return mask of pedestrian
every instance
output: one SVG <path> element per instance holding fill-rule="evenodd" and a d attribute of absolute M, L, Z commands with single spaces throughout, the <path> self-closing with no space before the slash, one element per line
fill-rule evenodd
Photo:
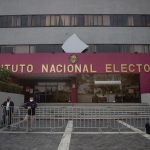
<path fill-rule="evenodd" d="M 14 103 L 11 99 L 11 97 L 8 97 L 7 100 L 2 103 L 1 106 L 3 109 L 3 124 L 5 127 L 6 121 L 7 121 L 7 127 L 11 127 L 10 126 L 12 122 L 12 117 L 14 110 Z M 7 120 L 6 119 L 7 117 Z"/>
<path fill-rule="evenodd" d="M 30 97 L 29 102 L 25 103 L 24 106 L 26 110 L 27 108 L 27 113 L 25 117 L 24 121 L 27 121 L 28 122 L 27 127 L 27 131 L 31 131 L 33 129 L 31 129 L 33 125 L 33 123 L 35 119 L 35 110 L 37 106 L 37 104 L 34 100 L 33 97 Z"/>

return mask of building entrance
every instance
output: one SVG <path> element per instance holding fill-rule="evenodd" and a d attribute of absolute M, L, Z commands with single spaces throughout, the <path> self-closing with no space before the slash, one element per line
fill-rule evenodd
<path fill-rule="evenodd" d="M 25 91 L 25 97 L 26 97 L 25 101 L 28 101 L 29 97 L 33 96 L 35 100 L 39 103 L 69 103 L 67 102 L 76 103 L 126 103 L 130 103 L 141 102 L 140 85 L 140 78 L 139 74 L 79 74 L 75 76 L 55 78 L 51 77 L 51 79 L 45 80 L 44 79 L 40 80 L 36 79 L 37 80 L 31 80 L 27 82 L 24 81 L 24 84 L 26 84 L 26 87 L 24 87 Z"/>
<path fill-rule="evenodd" d="M 57 102 L 59 103 L 64 102 L 62 103 L 69 102 L 70 90 L 70 82 L 68 81 L 52 81 L 50 82 L 38 82 L 36 86 L 35 84 L 34 91 L 34 96 L 35 100 L 39 103 L 57 103 Z"/>
<path fill-rule="evenodd" d="M 132 103 L 141 102 L 140 91 L 140 78 L 139 74 L 91 74 L 82 74 L 84 75 L 79 75 L 77 80 L 78 84 L 78 102 L 98 103 Z"/>

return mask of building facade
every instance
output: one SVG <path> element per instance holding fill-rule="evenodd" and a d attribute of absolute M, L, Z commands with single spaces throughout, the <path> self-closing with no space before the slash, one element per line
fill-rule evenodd
<path fill-rule="evenodd" d="M 1 0 L 0 5 L 0 63 L 1 67 L 11 70 L 16 77 L 19 84 L 24 86 L 25 101 L 30 95 L 34 96 L 37 101 L 41 103 L 50 102 L 141 102 L 141 96 L 150 92 L 150 8 L 150 0 L 112 0 L 52 0 L 14 0 L 10 1 L 6 0 Z M 65 40 L 74 33 L 89 46 L 83 53 L 65 53 L 61 47 Z"/>

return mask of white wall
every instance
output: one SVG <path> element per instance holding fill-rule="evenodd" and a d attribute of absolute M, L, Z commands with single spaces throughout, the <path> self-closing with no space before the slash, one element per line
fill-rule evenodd
<path fill-rule="evenodd" d="M 85 28 L 80 27 L 76 28 L 77 27 L 63 27 L 65 28 L 59 27 L 53 27 L 49 28 L 45 27 L 46 28 L 35 27 L 37 28 L 0 28 L 0 45 L 14 44 L 62 44 L 68 37 L 74 33 L 78 35 L 80 39 L 86 43 L 91 44 L 95 43 L 98 44 L 149 44 L 150 42 L 150 32 L 149 28 L 145 27 L 131 27 L 133 28 L 125 27 L 99 27 L 101 28 L 93 27 L 83 27 Z"/>
<path fill-rule="evenodd" d="M 10 96 L 12 101 L 14 102 L 15 106 L 19 106 L 23 105 L 24 101 L 24 95 L 20 94 L 9 93 L 5 92 L 0 92 L 0 106 L 8 97 L 9 96 Z"/>
<path fill-rule="evenodd" d="M 150 93 L 143 93 L 145 94 L 141 94 L 141 101 L 142 103 L 146 103 L 150 104 Z"/>
<path fill-rule="evenodd" d="M 0 0 L 0 14 L 3 15 L 31 14 L 95 14 L 144 14 L 150 14 L 150 0 Z"/>

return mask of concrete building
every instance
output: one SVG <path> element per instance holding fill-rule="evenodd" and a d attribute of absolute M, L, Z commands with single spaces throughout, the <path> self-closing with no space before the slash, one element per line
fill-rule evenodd
<path fill-rule="evenodd" d="M 15 75 L 19 84 L 24 85 L 25 101 L 29 96 L 33 95 L 37 101 L 42 103 L 49 102 L 141 102 L 141 97 L 150 92 L 150 27 L 150 0 L 73 0 L 10 0 L 0 0 L 0 65 L 12 71 Z M 61 47 L 64 42 L 74 33 L 85 43 L 89 46 L 83 53 L 65 53 Z"/>

